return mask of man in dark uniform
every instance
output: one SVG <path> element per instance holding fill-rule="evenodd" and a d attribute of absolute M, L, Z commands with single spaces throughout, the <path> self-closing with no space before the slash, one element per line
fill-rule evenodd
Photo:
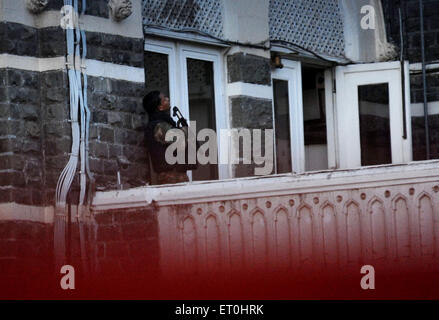
<path fill-rule="evenodd" d="M 149 115 L 149 122 L 146 129 L 146 139 L 154 171 L 158 174 L 158 184 L 170 184 L 184 182 L 188 182 L 189 180 L 186 172 L 189 168 L 189 166 L 184 164 L 168 164 L 165 158 L 166 150 L 169 145 L 173 143 L 173 141 L 166 141 L 165 137 L 168 130 L 178 128 L 175 122 L 170 115 L 170 100 L 162 93 L 158 91 L 153 91 L 144 96 L 143 103 L 144 108 Z M 184 132 L 186 139 L 186 147 L 187 145 L 187 127 L 180 128 Z"/>

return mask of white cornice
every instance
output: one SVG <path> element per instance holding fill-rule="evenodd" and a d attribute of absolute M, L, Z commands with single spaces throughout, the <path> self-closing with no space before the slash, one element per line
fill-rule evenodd
<path fill-rule="evenodd" d="M 313 193 L 352 189 L 386 187 L 401 185 L 409 185 L 424 182 L 439 182 L 439 160 L 431 161 L 415 162 L 405 165 L 391 165 L 368 167 L 355 169 L 313 172 L 297 175 L 292 174 L 234 179 L 219 181 L 195 182 L 183 184 L 159 186 L 148 186 L 119 191 L 98 192 L 93 201 L 93 209 L 97 211 L 116 209 L 148 206 L 154 201 L 158 206 L 189 204 L 217 201 L 245 199 L 261 197 L 278 196 L 293 194 Z"/>
<path fill-rule="evenodd" d="M 134 67 L 99 61 L 98 60 L 86 59 L 85 66 L 85 73 L 90 76 L 116 79 L 140 83 L 144 83 L 145 79 L 143 68 Z M 42 72 L 66 69 L 66 58 L 63 56 L 51 58 L 42 58 L 5 54 L 0 54 L 0 68 L 12 68 L 22 70 Z"/>
<path fill-rule="evenodd" d="M 45 207 L 32 206 L 13 203 L 4 203 L 0 205 L 0 221 L 17 221 L 15 220 L 23 221 L 27 221 L 45 223 L 53 223 L 54 215 L 54 208 L 49 206 Z"/>

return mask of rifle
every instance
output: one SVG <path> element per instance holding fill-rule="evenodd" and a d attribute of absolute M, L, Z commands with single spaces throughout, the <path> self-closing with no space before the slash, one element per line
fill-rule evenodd
<path fill-rule="evenodd" d="M 187 121 L 183 116 L 180 111 L 178 107 L 174 106 L 173 109 L 173 116 L 178 118 L 177 125 L 177 127 L 181 127 L 180 128 L 184 127 L 188 127 L 188 125 Z M 188 164 L 188 149 L 186 146 L 186 153 L 185 157 L 186 163 L 186 169 L 189 170 L 196 170 L 198 166 L 198 164 Z M 199 143 L 197 140 L 196 142 L 196 149 L 197 151 L 199 147 Z"/>
<path fill-rule="evenodd" d="M 174 106 L 173 109 L 173 116 L 178 118 L 177 125 L 177 127 L 188 127 L 188 124 L 186 119 L 184 118 L 179 109 L 177 106 Z"/>

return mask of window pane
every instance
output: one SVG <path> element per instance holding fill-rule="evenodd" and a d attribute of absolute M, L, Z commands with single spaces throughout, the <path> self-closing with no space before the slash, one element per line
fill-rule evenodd
<path fill-rule="evenodd" d="M 304 123 L 305 160 L 305 171 L 311 171 L 328 169 L 327 141 L 326 120 L 324 77 L 324 70 L 315 68 L 310 68 L 304 67 L 302 70 L 303 107 Z"/>
<path fill-rule="evenodd" d="M 196 121 L 196 127 L 197 133 L 204 128 L 209 128 L 216 131 L 215 106 L 213 70 L 213 63 L 209 61 L 205 61 L 187 58 L 188 93 L 189 99 L 189 116 L 191 121 Z M 197 169 L 192 171 L 192 181 L 207 180 L 213 180 L 218 179 L 218 166 L 215 164 L 207 164 L 205 165 L 198 165 Z"/>
<path fill-rule="evenodd" d="M 287 173 L 292 171 L 291 150 L 290 127 L 290 122 L 288 90 L 288 81 L 273 79 L 274 101 L 274 109 L 275 119 L 276 155 L 277 173 Z"/>
<path fill-rule="evenodd" d="M 169 97 L 170 94 L 169 89 L 168 59 L 168 56 L 169 55 L 147 51 L 145 53 L 145 74 L 146 92 L 149 92 L 155 90 L 162 92 Z"/>
<path fill-rule="evenodd" d="M 383 84 L 365 85 L 358 87 L 359 106 L 360 128 L 361 156 L 361 161 L 362 165 L 370 165 L 387 164 L 392 163 L 391 154 L 390 122 L 389 113 L 389 96 L 388 83 Z"/>

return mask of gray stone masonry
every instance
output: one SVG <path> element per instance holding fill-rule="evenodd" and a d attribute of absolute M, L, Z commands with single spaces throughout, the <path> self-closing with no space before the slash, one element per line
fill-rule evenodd
<path fill-rule="evenodd" d="M 57 181 L 69 158 L 71 150 L 71 125 L 69 121 L 69 81 L 65 70 L 37 72 L 5 68 L 0 71 L 0 203 L 11 202 L 32 205 L 53 205 Z M 141 186 L 146 184 L 149 178 L 149 168 L 144 139 L 144 126 L 145 118 L 142 103 L 145 84 L 99 77 L 88 77 L 88 101 L 92 116 L 90 130 L 89 161 L 91 170 L 95 177 L 97 190 L 117 189 L 117 171 L 120 170 L 124 188 Z M 0 53 L 7 53 L 20 56 L 47 57 L 65 56 L 65 32 L 59 27 L 38 29 L 15 23 L 0 22 Z M 87 32 L 88 58 L 119 64 L 143 68 L 143 40 L 99 33 Z M 79 176 L 75 175 L 71 189 L 71 201 L 76 204 L 79 187 Z"/>
<path fill-rule="evenodd" d="M 46 58 L 50 57 L 65 56 L 66 52 L 65 31 L 60 27 L 51 27 L 38 29 L 21 24 L 9 22 L 0 22 L 0 53 Z M 87 50 L 87 58 L 95 60 L 136 67 L 143 67 L 143 39 L 126 37 L 115 35 L 92 32 L 86 32 Z"/>
<path fill-rule="evenodd" d="M 239 82 L 252 83 L 254 84 L 271 85 L 271 74 L 270 63 L 269 59 L 253 55 L 241 53 L 236 53 L 227 57 L 228 79 L 228 83 Z"/>
<path fill-rule="evenodd" d="M 247 96 L 234 96 L 229 98 L 231 109 L 231 120 L 233 128 L 247 128 L 252 132 L 253 129 L 273 129 L 273 121 L 272 104 L 271 100 L 255 98 Z M 242 164 L 234 165 L 234 177 L 241 177 L 254 176 L 255 164 Z M 261 138 L 262 144 L 262 156 L 265 153 L 264 136 L 263 134 Z M 240 141 L 240 150 L 243 150 L 242 141 Z M 247 116 L 251 113 L 251 117 Z"/>
<path fill-rule="evenodd" d="M 117 289 L 122 285 L 132 288 L 142 288 L 142 285 L 151 285 L 152 281 L 157 281 L 161 275 L 159 268 L 159 243 L 156 211 L 152 208 L 128 208 L 104 212 L 92 212 L 91 217 L 80 224 L 74 218 L 66 224 L 66 239 L 65 262 L 75 268 L 76 293 L 83 297 L 97 295 L 103 298 L 109 292 L 100 292 L 109 284 L 115 285 L 112 289 Z M 0 298 L 4 299 L 32 297 L 49 297 L 53 295 L 57 297 L 64 292 L 59 287 L 60 277 L 59 270 L 55 270 L 53 224 L 44 224 L 40 222 L 16 221 L 0 221 L 0 288 Z M 122 292 L 114 292 L 115 296 L 120 296 Z M 67 296 L 72 298 L 72 292 Z"/>
<path fill-rule="evenodd" d="M 156 213 L 153 208 L 133 208 L 131 209 L 125 209 L 94 213 L 94 225 L 92 239 L 92 243 L 93 247 L 92 252 L 95 263 L 96 271 L 101 275 L 112 277 L 116 277 L 134 272 L 140 275 L 145 274 L 158 274 L 159 260 L 158 225 Z"/>
<path fill-rule="evenodd" d="M 0 221 L 0 289 L 0 298 L 5 299 L 10 299 L 14 297 L 31 298 L 27 296 L 26 287 L 33 291 L 35 296 L 40 291 L 46 293 L 47 286 L 50 286 L 55 275 L 53 263 L 53 226 L 41 223 L 21 221 Z"/>
<path fill-rule="evenodd" d="M 144 93 L 144 84 L 131 83 L 127 81 L 89 77 L 89 103 L 92 113 L 92 121 L 90 141 L 90 163 L 91 169 L 95 174 L 98 189 L 116 189 L 117 170 L 120 170 L 124 188 L 140 186 L 146 184 L 149 178 L 147 151 L 144 136 L 144 132 L 146 117 L 143 109 L 142 100 Z M 127 166 L 118 166 L 118 158 L 127 161 Z"/>

